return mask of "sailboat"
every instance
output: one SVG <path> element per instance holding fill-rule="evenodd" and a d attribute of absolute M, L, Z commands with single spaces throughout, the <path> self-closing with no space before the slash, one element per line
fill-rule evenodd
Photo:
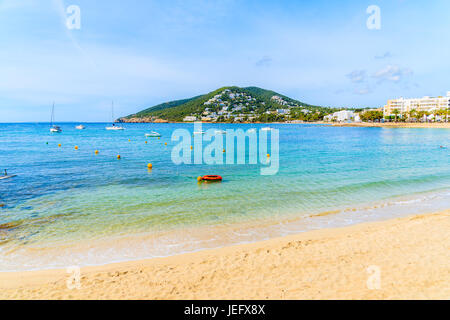
<path fill-rule="evenodd" d="M 52 108 L 51 121 L 51 125 L 50 132 L 53 133 L 58 133 L 62 132 L 61 128 L 53 123 L 54 121 L 54 102 Z"/>
<path fill-rule="evenodd" d="M 112 126 L 106 127 L 106 130 L 124 130 L 124 127 L 120 126 L 116 126 L 114 122 L 114 105 L 112 101 Z"/>

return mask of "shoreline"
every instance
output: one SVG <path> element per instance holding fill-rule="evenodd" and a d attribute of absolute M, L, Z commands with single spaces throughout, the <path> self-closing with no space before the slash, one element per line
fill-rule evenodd
<path fill-rule="evenodd" d="M 387 128 L 431 128 L 446 129 L 450 129 L 450 122 L 444 123 L 446 122 L 438 123 L 410 123 L 396 122 L 398 123 L 390 122 L 384 123 L 332 123 L 331 126 L 336 127 L 364 127 Z"/>
<path fill-rule="evenodd" d="M 424 299 L 450 299 L 450 257 L 448 251 L 450 240 L 450 210 L 440 212 L 366 223 L 339 228 L 323 229 L 258 242 L 202 251 L 163 258 L 157 258 L 81 268 L 81 289 L 68 290 L 66 283 L 69 275 L 65 269 L 0 273 L 0 298 L 5 299 Z M 378 267 L 381 272 L 381 289 L 371 290 L 367 288 L 368 268 L 372 266 Z"/>
<path fill-rule="evenodd" d="M 321 121 L 317 121 L 313 122 L 245 122 L 239 123 L 217 122 L 200 122 L 203 124 L 231 124 L 262 125 L 260 124 L 266 125 L 277 124 L 296 125 L 303 124 L 328 126 L 329 127 L 363 127 L 386 128 L 429 128 L 446 129 L 450 129 L 450 122 L 419 123 L 399 122 L 371 123 L 367 122 L 353 123 L 337 123 Z M 147 123 L 160 124 L 193 124 L 193 122 L 174 122 L 170 121 L 164 122 L 159 122 L 144 121 L 140 122 L 119 122 L 126 124 L 132 123 L 133 124 L 143 124 Z"/>

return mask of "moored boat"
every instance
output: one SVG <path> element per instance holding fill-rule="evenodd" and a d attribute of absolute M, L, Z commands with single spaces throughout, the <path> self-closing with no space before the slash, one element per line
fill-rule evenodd
<path fill-rule="evenodd" d="M 58 126 L 54 124 L 54 109 L 55 105 L 53 102 L 51 117 L 51 125 L 50 132 L 53 133 L 58 133 L 62 132 L 62 129 Z"/>
<path fill-rule="evenodd" d="M 104 129 L 108 130 L 112 130 L 115 131 L 120 130 L 124 130 L 125 128 L 119 125 L 120 126 L 116 126 L 114 122 L 114 104 L 113 101 L 111 106 L 112 118 L 112 126 L 107 127 Z"/>
<path fill-rule="evenodd" d="M 162 137 L 160 136 L 162 135 L 157 132 L 153 131 L 149 133 L 146 133 L 145 136 L 147 137 Z"/>

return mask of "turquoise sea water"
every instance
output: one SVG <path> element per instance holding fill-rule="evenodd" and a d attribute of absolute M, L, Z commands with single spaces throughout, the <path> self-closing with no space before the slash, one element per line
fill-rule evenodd
<path fill-rule="evenodd" d="M 126 130 L 119 132 L 105 131 L 106 124 L 87 124 L 85 130 L 76 130 L 74 123 L 61 124 L 63 133 L 51 135 L 48 124 L 0 124 L 0 170 L 7 169 L 9 174 L 18 174 L 14 178 L 0 181 L 0 242 L 0 271 L 61 267 L 71 265 L 87 265 L 168 255 L 225 245 L 259 240 L 307 230 L 400 216 L 413 213 L 447 209 L 450 204 L 450 129 L 434 129 L 345 128 L 314 125 L 273 124 L 269 127 L 279 129 L 280 164 L 278 174 L 271 176 L 260 175 L 260 165 L 175 165 L 171 159 L 172 148 L 178 143 L 170 141 L 173 130 L 183 128 L 194 131 L 192 124 L 125 124 Z M 260 129 L 269 125 L 204 124 L 203 129 Z M 197 184 L 196 177 L 208 174 L 220 174 L 225 180 L 218 184 Z M 153 130 L 162 134 L 161 139 L 145 138 L 144 134 Z M 149 162 L 153 164 L 153 170 L 146 169 Z"/>

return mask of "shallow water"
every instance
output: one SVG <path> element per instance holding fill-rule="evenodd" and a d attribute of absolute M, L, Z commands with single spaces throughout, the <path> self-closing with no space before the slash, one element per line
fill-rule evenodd
<path fill-rule="evenodd" d="M 105 131 L 105 124 L 87 124 L 86 130 L 75 130 L 75 124 L 62 124 L 62 134 L 49 134 L 49 124 L 0 124 L 0 169 L 7 168 L 9 173 L 18 176 L 0 183 L 0 233 L 0 270 L 18 270 L 94 264 L 167 255 L 236 243 L 249 242 L 312 229 L 341 225 L 449 208 L 450 190 L 449 129 L 408 129 L 328 127 L 315 125 L 269 125 L 279 130 L 280 163 L 278 174 L 271 176 L 260 175 L 261 165 L 175 165 L 171 159 L 172 148 L 179 142 L 171 142 L 172 131 L 182 127 L 194 132 L 193 124 L 125 124 L 126 130 L 122 132 Z M 259 129 L 268 125 L 206 124 L 203 129 Z M 217 173 L 225 178 L 220 184 L 197 184 L 196 176 Z M 144 134 L 153 130 L 162 134 L 161 139 L 145 138 Z M 149 162 L 153 163 L 153 170 L 146 169 Z"/>

